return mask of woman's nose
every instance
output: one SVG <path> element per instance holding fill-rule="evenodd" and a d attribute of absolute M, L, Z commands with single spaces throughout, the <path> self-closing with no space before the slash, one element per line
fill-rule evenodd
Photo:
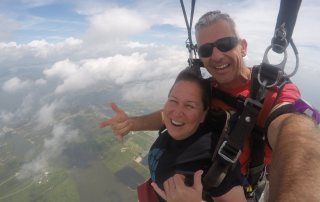
<path fill-rule="evenodd" d="M 183 106 L 179 106 L 181 105 L 177 106 L 174 108 L 174 115 L 177 116 L 181 116 L 183 113 L 183 109 L 184 111 Z"/>

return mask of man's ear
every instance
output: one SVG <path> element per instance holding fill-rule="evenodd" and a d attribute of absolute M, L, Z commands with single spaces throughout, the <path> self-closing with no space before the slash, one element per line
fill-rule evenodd
<path fill-rule="evenodd" d="M 243 57 L 245 57 L 247 53 L 247 41 L 245 39 L 241 39 L 240 43 L 241 49 L 242 58 Z"/>

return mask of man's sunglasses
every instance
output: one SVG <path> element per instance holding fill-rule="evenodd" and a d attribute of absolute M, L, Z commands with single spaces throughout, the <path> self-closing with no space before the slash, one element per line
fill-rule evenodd
<path fill-rule="evenodd" d="M 238 44 L 239 40 L 237 37 L 224 37 L 226 38 L 222 38 L 212 43 L 208 43 L 201 45 L 198 49 L 198 55 L 201 57 L 210 57 L 212 54 L 214 46 L 215 47 L 222 52 L 226 52 L 231 50 Z"/>

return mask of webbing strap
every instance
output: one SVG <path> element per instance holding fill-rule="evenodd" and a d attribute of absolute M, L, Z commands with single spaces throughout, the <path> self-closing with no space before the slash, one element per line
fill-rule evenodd
<path fill-rule="evenodd" d="M 212 90 L 212 98 L 216 98 L 222 101 L 226 104 L 232 107 L 237 110 L 238 113 L 240 113 L 243 111 L 245 100 L 246 98 L 243 96 L 234 96 L 219 89 L 213 87 Z"/>
<path fill-rule="evenodd" d="M 266 145 L 265 136 L 265 130 L 266 132 L 265 123 L 268 116 L 274 105 L 278 95 L 277 90 L 271 89 L 264 89 L 265 91 L 263 95 L 257 95 L 257 94 L 261 93 L 259 87 L 259 82 L 257 81 L 258 73 L 260 73 L 263 79 L 267 80 L 269 82 L 274 82 L 279 79 L 278 76 L 279 74 L 278 69 L 272 66 L 262 63 L 261 65 L 254 68 L 252 72 L 252 77 L 251 96 L 256 98 L 256 99 L 260 96 L 260 99 L 263 99 L 263 106 L 260 111 L 259 115 L 256 122 L 256 125 L 251 134 L 250 159 L 248 166 L 248 171 L 247 176 L 249 184 L 254 187 L 258 182 L 260 178 L 261 174 L 264 170 L 265 149 Z"/>
<path fill-rule="evenodd" d="M 234 129 L 230 133 L 226 140 L 222 144 L 221 146 L 218 146 L 218 151 L 215 157 L 212 165 L 203 179 L 204 185 L 210 187 L 216 187 L 220 185 L 227 173 L 233 165 L 237 162 L 242 150 L 245 140 L 252 130 L 255 125 L 256 120 L 258 116 L 261 106 L 260 104 L 249 98 L 246 101 L 244 109 Z"/>
<path fill-rule="evenodd" d="M 205 186 L 214 187 L 218 187 L 232 166 L 237 162 L 243 148 L 245 140 L 251 135 L 253 144 L 251 144 L 251 152 L 249 168 L 255 169 L 250 172 L 249 170 L 249 179 L 251 184 L 255 185 L 260 175 L 260 172 L 253 172 L 259 169 L 263 170 L 265 141 L 264 136 L 264 124 L 268 115 L 272 108 L 277 95 L 273 95 L 274 91 L 269 91 L 257 82 L 257 72 L 263 72 L 261 76 L 269 82 L 273 78 L 278 80 L 278 77 L 271 77 L 272 73 L 267 70 L 274 71 L 274 69 L 264 68 L 260 70 L 261 66 L 255 66 L 252 71 L 252 79 L 249 99 L 247 97 L 244 103 L 243 110 L 235 126 L 231 131 L 225 141 L 219 146 L 213 161 L 213 163 L 208 172 L 204 177 L 203 180 Z M 216 95 L 220 96 L 226 104 L 230 103 L 234 105 L 238 102 L 233 100 L 232 95 L 228 102 L 229 97 L 223 91 L 217 91 Z M 264 100 L 266 93 L 268 98 Z M 263 101 L 265 101 L 264 105 L 262 105 Z"/>

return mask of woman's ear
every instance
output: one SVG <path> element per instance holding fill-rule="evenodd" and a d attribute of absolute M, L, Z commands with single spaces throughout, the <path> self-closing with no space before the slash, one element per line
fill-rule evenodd
<path fill-rule="evenodd" d="M 201 118 L 200 124 L 201 123 L 203 123 L 205 121 L 206 117 L 207 114 L 209 109 L 205 110 Z"/>
<path fill-rule="evenodd" d="M 161 110 L 161 118 L 163 125 L 164 123 L 164 119 L 163 110 Z"/>

